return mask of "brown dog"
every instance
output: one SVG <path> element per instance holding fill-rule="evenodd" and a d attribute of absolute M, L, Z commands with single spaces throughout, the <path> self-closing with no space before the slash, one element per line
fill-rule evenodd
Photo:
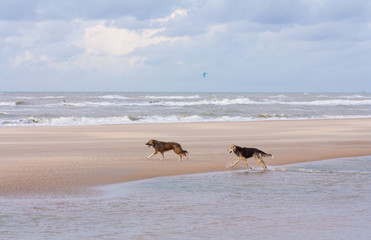
<path fill-rule="evenodd" d="M 173 150 L 179 157 L 179 162 L 182 158 L 182 154 L 183 155 L 189 159 L 189 158 L 187 155 L 188 152 L 185 150 L 183 150 L 180 144 L 175 142 L 164 142 L 151 139 L 144 145 L 148 145 L 148 147 L 154 147 L 155 151 L 154 153 L 147 157 L 147 159 L 151 158 L 151 157 L 159 152 L 162 154 L 162 161 L 164 158 L 164 152 L 171 150 Z"/>

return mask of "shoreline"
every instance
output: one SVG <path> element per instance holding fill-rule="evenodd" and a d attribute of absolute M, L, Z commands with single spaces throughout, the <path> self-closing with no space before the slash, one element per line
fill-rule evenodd
<path fill-rule="evenodd" d="M 45 124 L 46 125 L 40 124 L 17 124 L 13 125 L 9 124 L 9 125 L 5 124 L 1 125 L 0 128 L 26 128 L 31 127 L 29 128 L 48 127 L 87 127 L 110 126 L 131 125 L 164 124 L 176 124 L 209 123 L 228 123 L 251 122 L 259 122 L 282 121 L 299 121 L 332 120 L 352 120 L 367 119 L 371 119 L 371 114 L 366 116 L 344 116 L 336 118 L 322 118 L 320 117 L 307 119 L 309 118 L 270 118 L 260 117 L 252 118 L 248 120 L 232 120 L 228 121 L 220 120 L 191 121 L 181 121 L 171 122 L 173 121 L 165 122 L 142 122 L 138 121 L 138 122 L 134 121 L 125 123 L 107 123 L 85 124 L 62 124 L 58 125 L 58 124 L 54 125 L 50 124 L 51 125 Z"/>
<path fill-rule="evenodd" d="M 12 127 L 0 128 L 0 196 L 13 195 L 55 193 L 65 194 L 80 192 L 90 187 L 113 184 L 157 177 L 234 170 L 228 167 L 237 157 L 226 152 L 227 148 L 234 144 L 246 147 L 255 147 L 274 155 L 274 159 L 265 158 L 266 165 L 280 165 L 337 158 L 364 156 L 371 155 L 371 122 L 368 118 L 353 119 L 287 120 L 233 122 L 165 123 L 153 123 L 89 126 L 58 126 Z M 160 161 L 160 153 L 149 159 L 145 158 L 153 152 L 153 148 L 149 149 L 144 145 L 150 138 L 166 141 L 177 141 L 190 153 L 190 160 L 177 161 L 178 157 L 171 151 L 165 153 L 165 160 Z M 261 169 L 252 158 L 247 161 L 255 168 Z M 244 169 L 245 165 L 241 162 L 233 169 Z"/>

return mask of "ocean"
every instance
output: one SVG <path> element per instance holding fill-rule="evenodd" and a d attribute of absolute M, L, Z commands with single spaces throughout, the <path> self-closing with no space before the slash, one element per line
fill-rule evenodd
<path fill-rule="evenodd" d="M 350 118 L 371 118 L 371 93 L 103 93 L 53 93 L 1 92 L 0 97 L 0 127 L 13 126 L 65 126 L 88 125 L 148 123 L 203 122 L 248 121 L 263 120 L 329 119 Z"/>
<path fill-rule="evenodd" d="M 267 171 L 263 172 L 259 169 L 251 170 L 240 170 L 212 173 L 156 178 L 100 187 L 92 189 L 93 194 L 84 196 L 25 196 L 21 198 L 8 198 L 0 197 L 0 235 L 3 240 L 25 239 L 29 240 L 48 239 L 161 239 L 224 239 L 276 239 L 280 240 L 293 239 L 333 239 L 366 240 L 371 239 L 371 156 L 364 157 L 336 159 L 280 166 L 269 166 Z"/>

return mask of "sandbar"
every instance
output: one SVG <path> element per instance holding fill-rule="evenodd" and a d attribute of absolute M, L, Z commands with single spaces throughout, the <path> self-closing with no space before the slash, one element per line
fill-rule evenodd
<path fill-rule="evenodd" d="M 267 166 L 279 165 L 328 159 L 371 155 L 371 119 L 328 119 L 326 120 L 292 120 L 270 121 L 232 122 L 174 123 L 86 126 L 20 127 L 0 127 L 0 196 L 27 194 L 62 193 L 75 193 L 91 187 L 151 178 L 155 177 L 223 171 L 246 168 L 242 161 L 232 169 L 228 167 L 237 157 L 226 150 L 233 144 L 246 147 L 255 147 L 274 155 L 273 159 L 265 158 Z M 176 154 L 172 152 L 165 152 L 165 159 L 160 161 L 161 155 L 157 154 L 149 160 L 145 158 L 153 152 L 153 148 L 146 148 L 145 143 L 150 139 L 179 142 L 189 153 L 190 157 L 179 162 Z M 257 169 L 261 168 L 252 158 L 248 163 Z"/>

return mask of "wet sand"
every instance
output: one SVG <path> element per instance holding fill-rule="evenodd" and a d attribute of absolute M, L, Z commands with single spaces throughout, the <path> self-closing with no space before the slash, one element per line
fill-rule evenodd
<path fill-rule="evenodd" d="M 231 170 L 228 166 L 237 159 L 235 155 L 227 153 L 227 148 L 234 144 L 247 147 L 255 147 L 274 155 L 274 159 L 266 158 L 265 161 L 268 166 L 336 158 L 371 155 L 371 119 L 339 119 L 335 120 L 314 120 L 202 123 L 152 124 L 118 125 L 63 127 L 12 127 L 0 128 L 0 195 L 58 193 L 62 194 L 84 192 L 89 187 L 163 176 Z M 190 158 L 179 162 L 177 156 L 172 151 L 165 153 L 165 160 L 160 161 L 161 155 L 157 154 L 149 160 L 145 158 L 153 152 L 153 148 L 147 148 L 144 144 L 151 138 L 159 140 L 179 142 L 190 154 Z M 248 163 L 256 168 L 261 168 L 251 158 Z M 233 169 L 246 168 L 241 161 Z"/>

